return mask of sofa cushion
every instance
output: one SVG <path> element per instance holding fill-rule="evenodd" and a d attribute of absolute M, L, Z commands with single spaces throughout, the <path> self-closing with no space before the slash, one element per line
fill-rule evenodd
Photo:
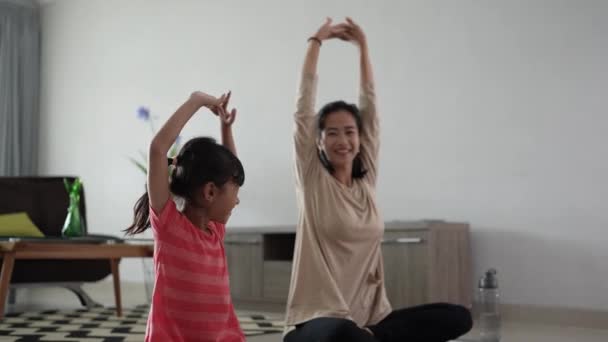
<path fill-rule="evenodd" d="M 36 226 L 31 220 L 26 212 L 17 212 L 19 213 L 0 214 L 0 236 L 17 237 L 44 237 L 44 234 Z"/>

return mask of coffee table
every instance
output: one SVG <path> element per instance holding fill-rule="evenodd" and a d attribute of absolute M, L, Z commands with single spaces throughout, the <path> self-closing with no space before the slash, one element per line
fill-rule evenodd
<path fill-rule="evenodd" d="M 0 320 L 4 317 L 5 307 L 15 260 L 20 259 L 107 259 L 111 266 L 113 280 L 116 310 L 116 315 L 120 317 L 122 313 L 122 309 L 120 287 L 119 262 L 122 258 L 131 257 L 153 257 L 154 244 L 141 244 L 118 243 L 112 240 L 100 243 L 85 240 L 65 242 L 60 240 L 38 241 L 31 241 L 16 239 L 6 241 L 0 241 L 0 255 L 3 259 L 0 277 Z"/>

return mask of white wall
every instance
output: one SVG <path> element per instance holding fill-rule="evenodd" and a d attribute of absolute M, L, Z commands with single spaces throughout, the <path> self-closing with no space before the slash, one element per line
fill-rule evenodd
<path fill-rule="evenodd" d="M 43 13 L 43 61 L 41 173 L 82 175 L 86 186 L 90 227 L 93 232 L 115 234 L 130 223 L 132 205 L 143 190 L 145 178 L 126 159 L 147 146 L 151 133 L 135 117 L 136 107 L 147 104 L 163 121 L 194 89 L 216 94 L 231 88 L 240 114 L 235 125 L 238 148 L 247 172 L 240 205 L 231 221 L 232 227 L 295 223 L 296 214 L 291 167 L 291 122 L 297 78 L 308 36 L 322 23 L 324 17 L 350 15 L 359 20 L 368 34 L 377 80 L 383 131 L 382 160 L 378 196 L 386 220 L 436 218 L 471 222 L 476 275 L 489 266 L 498 268 L 505 302 L 608 310 L 608 205 L 608 162 L 602 149 L 607 143 L 608 43 L 608 2 L 600 1 L 320 1 L 92 1 L 58 0 L 45 5 Z M 327 42 L 321 49 L 319 103 L 340 98 L 356 100 L 357 57 L 355 48 L 341 42 Z M 184 133 L 188 137 L 201 134 L 218 136 L 218 122 L 204 111 L 193 119 Z M 142 279 L 140 262 L 123 262 L 123 279 Z"/>

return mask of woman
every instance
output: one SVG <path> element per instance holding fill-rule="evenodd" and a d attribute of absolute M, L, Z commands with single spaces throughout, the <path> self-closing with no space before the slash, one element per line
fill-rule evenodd
<path fill-rule="evenodd" d="M 348 17 L 344 23 L 333 26 L 329 17 L 323 26 L 310 38 L 301 77 L 295 122 L 296 185 L 300 211 L 286 318 L 285 342 L 317 341 L 407 341 L 443 342 L 456 338 L 470 330 L 472 323 L 469 311 L 464 307 L 448 304 L 432 304 L 393 311 L 385 292 L 381 247 L 384 225 L 375 199 L 379 145 L 379 122 L 376 110 L 374 83 L 366 38 L 361 28 Z M 361 81 L 359 107 L 340 101 L 326 104 L 315 117 L 316 75 L 318 57 L 323 42 L 336 38 L 351 42 L 359 48 Z"/>

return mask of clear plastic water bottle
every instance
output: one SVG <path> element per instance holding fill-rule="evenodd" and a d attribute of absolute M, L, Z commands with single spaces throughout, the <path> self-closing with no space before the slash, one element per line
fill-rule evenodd
<path fill-rule="evenodd" d="M 500 329 L 501 331 L 501 319 L 499 309 L 500 300 L 499 299 L 498 282 L 495 269 L 489 269 L 479 281 L 478 288 L 479 318 L 480 341 L 485 342 L 499 342 L 501 338 Z"/>

